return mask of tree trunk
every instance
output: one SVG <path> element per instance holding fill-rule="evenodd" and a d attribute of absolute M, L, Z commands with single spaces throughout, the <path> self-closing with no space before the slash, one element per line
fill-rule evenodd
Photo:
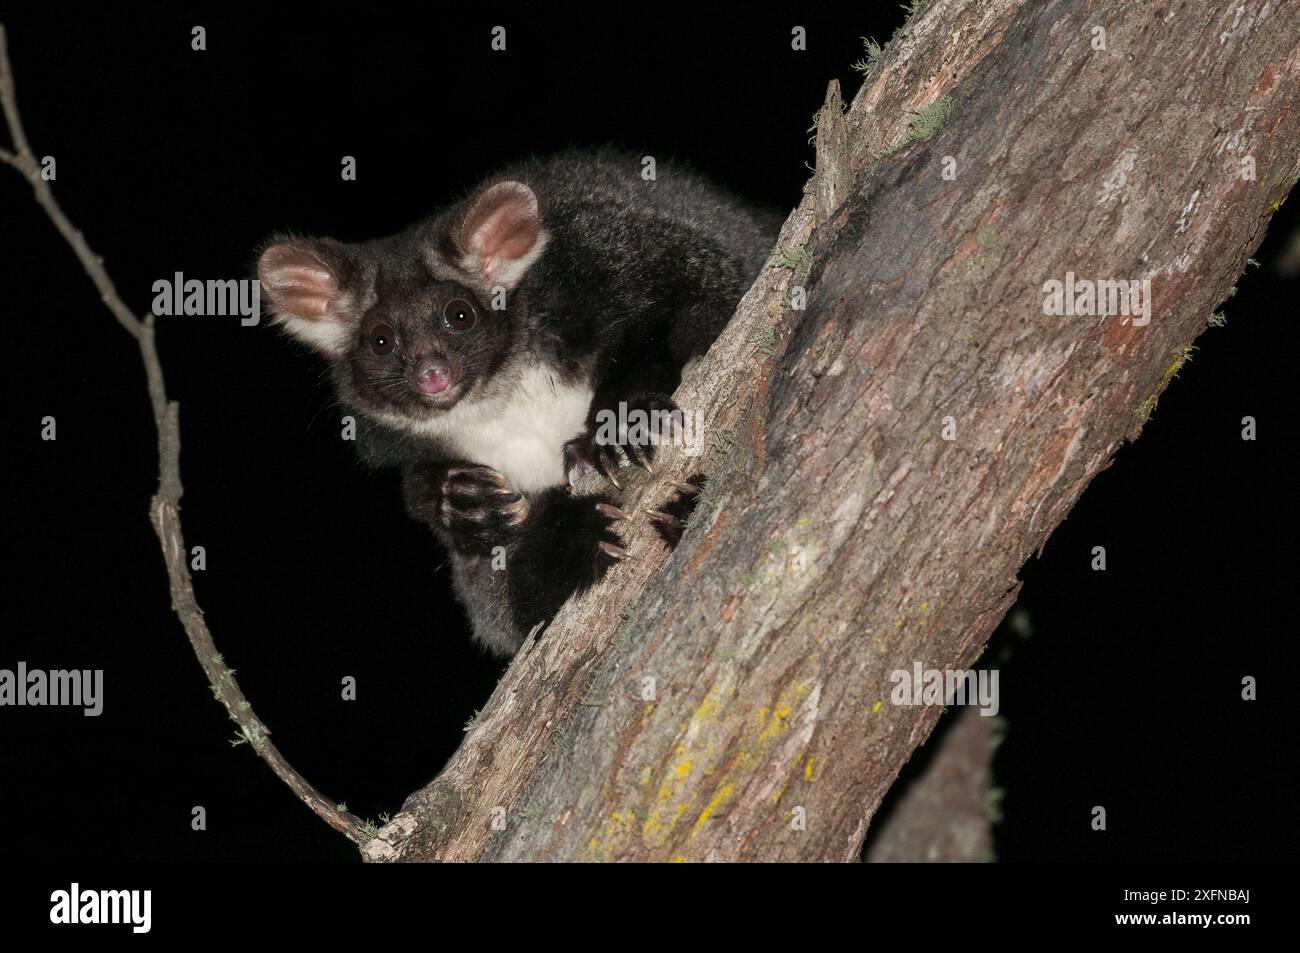
<path fill-rule="evenodd" d="M 1017 595 L 1017 572 L 1124 441 L 1135 437 L 1300 172 L 1299 0 L 1231 4 L 933 0 L 892 41 L 843 116 L 835 87 L 819 117 L 818 174 L 783 230 L 781 244 L 723 336 L 677 392 L 681 406 L 703 411 L 710 447 L 700 460 L 678 457 L 626 491 L 625 510 L 658 503 L 666 480 L 704 469 L 711 478 L 679 548 L 669 557 L 642 519 L 625 534 L 637 555 L 526 643 L 449 765 L 362 849 L 368 860 L 848 860 L 857 858 L 869 820 L 904 762 L 931 731 L 941 707 L 892 705 L 893 670 L 967 668 Z M 1151 280 L 1150 318 L 1045 314 L 1045 282 L 1088 279 Z"/>

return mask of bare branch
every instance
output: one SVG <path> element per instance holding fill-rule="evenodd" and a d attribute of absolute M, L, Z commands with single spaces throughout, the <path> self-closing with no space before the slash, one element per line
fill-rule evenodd
<path fill-rule="evenodd" d="M 138 318 L 121 299 L 100 258 L 59 207 L 24 134 L 17 104 L 4 26 L 0 23 L 0 102 L 16 153 L 0 149 L 0 160 L 17 169 L 32 185 L 36 198 L 71 248 L 100 293 L 102 301 L 123 328 L 137 340 L 143 361 L 154 421 L 158 435 L 159 487 L 150 505 L 150 517 L 162 549 L 168 573 L 173 605 L 217 700 L 221 702 L 240 729 L 240 734 L 286 785 L 324 821 L 359 844 L 366 839 L 360 819 L 334 805 L 296 772 L 269 739 L 270 730 L 256 715 L 214 643 L 193 590 L 179 514 L 182 486 L 180 476 L 179 404 L 167 398 L 163 371 L 156 349 L 154 315 Z"/>

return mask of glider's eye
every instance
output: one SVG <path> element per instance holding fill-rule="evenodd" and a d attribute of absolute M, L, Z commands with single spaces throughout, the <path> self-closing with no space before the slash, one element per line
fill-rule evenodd
<path fill-rule="evenodd" d="M 381 323 L 377 325 L 369 332 L 369 346 L 374 354 L 382 356 L 391 352 L 396 344 L 396 334 L 390 326 Z"/>
<path fill-rule="evenodd" d="M 443 323 L 446 328 L 454 332 L 462 332 L 467 331 L 474 327 L 477 321 L 477 315 L 475 310 L 469 302 L 463 299 L 457 298 L 448 302 L 443 311 Z"/>

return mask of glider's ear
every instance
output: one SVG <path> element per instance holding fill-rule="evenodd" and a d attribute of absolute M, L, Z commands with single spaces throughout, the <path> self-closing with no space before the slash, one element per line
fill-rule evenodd
<path fill-rule="evenodd" d="M 356 299 L 344 283 L 348 267 L 345 249 L 339 243 L 292 239 L 272 243 L 261 253 L 258 263 L 258 276 L 263 289 L 272 302 L 272 310 L 278 322 L 293 335 L 328 356 L 339 357 L 347 351 L 354 335 L 356 316 L 353 312 Z"/>
<path fill-rule="evenodd" d="M 455 237 L 461 256 L 456 264 L 478 282 L 513 290 L 545 248 L 547 236 L 541 220 L 536 196 L 528 186 L 516 181 L 505 181 L 494 184 L 467 201 L 469 208 Z"/>

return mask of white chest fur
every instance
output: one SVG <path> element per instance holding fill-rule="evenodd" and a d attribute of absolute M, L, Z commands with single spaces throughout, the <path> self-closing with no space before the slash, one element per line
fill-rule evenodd
<path fill-rule="evenodd" d="M 563 385 L 544 367 L 531 367 L 523 371 L 515 385 L 504 395 L 472 402 L 462 401 L 439 419 L 422 425 L 419 429 L 450 444 L 465 460 L 497 469 L 517 489 L 528 493 L 567 482 L 562 457 L 562 444 L 584 431 L 593 392 L 587 385 Z"/>

